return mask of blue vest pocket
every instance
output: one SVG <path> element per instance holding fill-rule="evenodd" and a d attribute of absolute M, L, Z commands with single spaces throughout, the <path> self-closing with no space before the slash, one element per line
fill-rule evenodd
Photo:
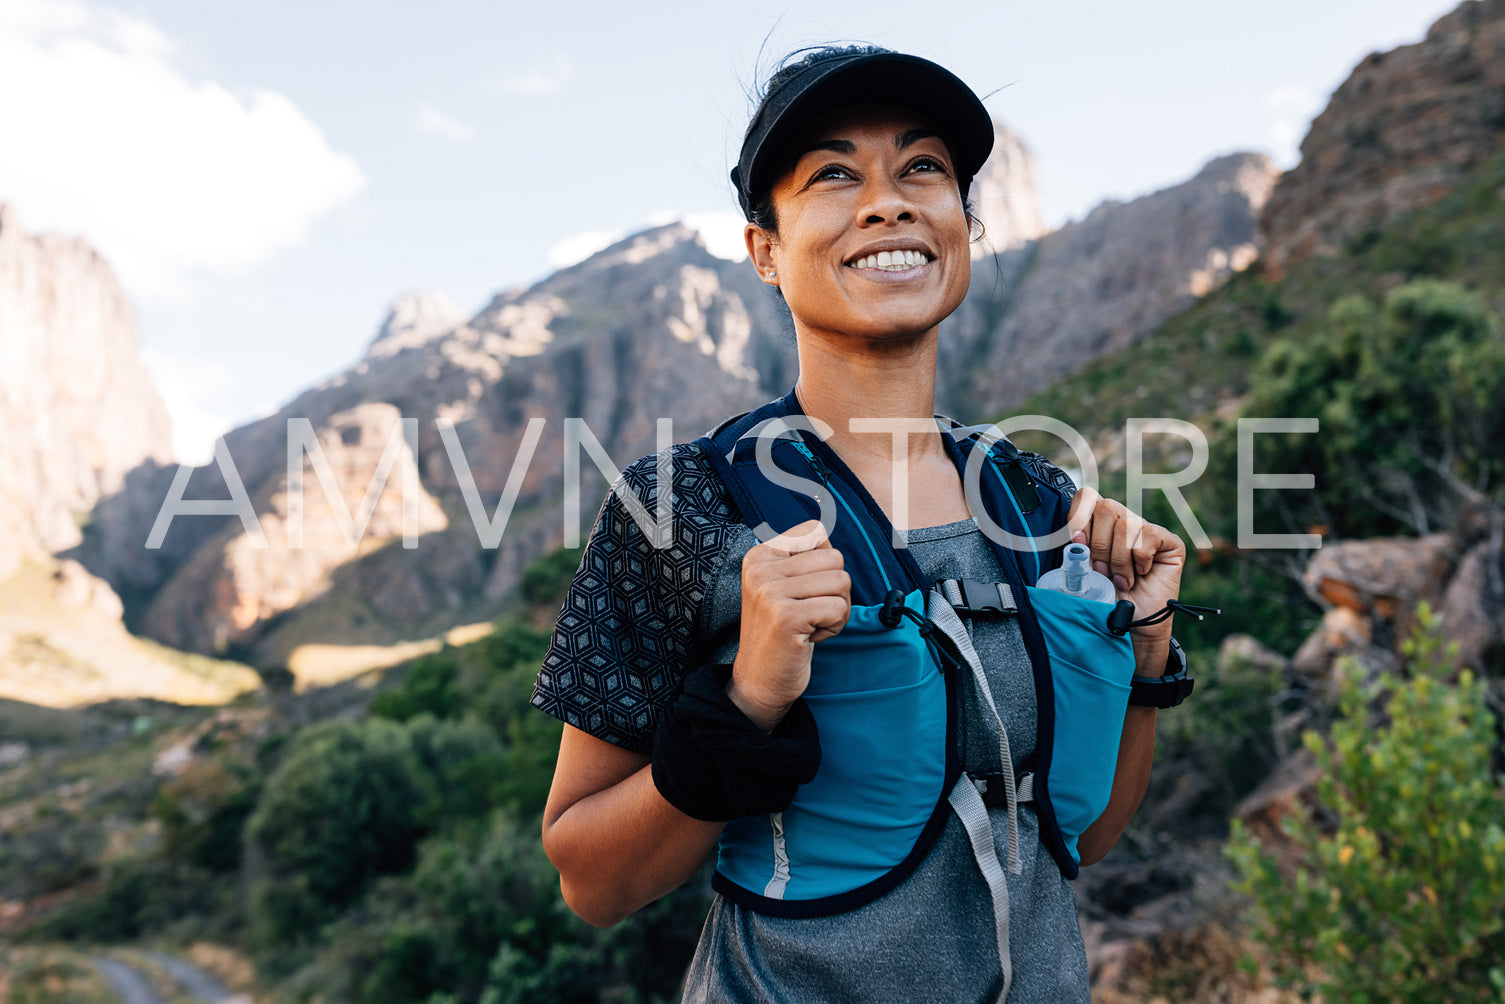
<path fill-rule="evenodd" d="M 1050 655 L 1055 710 L 1053 752 L 1047 779 L 1049 795 L 1061 833 L 1073 858 L 1078 860 L 1077 839 L 1097 818 L 1107 805 L 1112 788 L 1123 725 L 1135 666 L 1132 644 L 1128 636 L 1113 636 L 1107 629 L 1107 619 L 1113 608 L 1111 604 L 1081 599 L 1057 591 L 1028 587 L 1028 598 L 1036 614 Z"/>
<path fill-rule="evenodd" d="M 947 738 L 947 699 L 945 681 L 916 625 L 906 617 L 897 628 L 887 628 L 878 621 L 879 606 L 854 606 L 847 626 L 840 634 L 817 644 L 805 699 L 819 727 L 823 761 L 816 778 L 801 788 L 778 822 L 766 816 L 734 820 L 722 831 L 718 867 L 721 874 L 746 890 L 775 899 L 808 900 L 850 892 L 885 875 L 908 857 L 944 796 Z M 923 596 L 914 590 L 905 604 L 923 613 Z"/>

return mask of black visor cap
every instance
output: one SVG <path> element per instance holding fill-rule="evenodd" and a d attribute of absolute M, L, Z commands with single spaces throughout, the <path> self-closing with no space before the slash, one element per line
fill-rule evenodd
<path fill-rule="evenodd" d="M 747 129 L 737 167 L 730 174 L 745 216 L 751 220 L 753 203 L 768 191 L 785 165 L 778 163 L 781 151 L 815 113 L 852 104 L 891 104 L 910 108 L 934 125 L 946 142 L 954 160 L 963 196 L 990 153 L 995 138 L 990 116 L 974 92 L 954 74 L 930 60 L 900 53 L 866 52 L 819 62 L 792 78 L 771 95 Z"/>

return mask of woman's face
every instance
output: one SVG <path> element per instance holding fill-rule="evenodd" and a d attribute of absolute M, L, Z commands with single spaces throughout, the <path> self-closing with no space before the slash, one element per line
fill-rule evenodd
<path fill-rule="evenodd" d="M 773 235 L 749 224 L 746 233 L 750 256 L 764 281 L 779 286 L 800 334 L 878 339 L 920 335 L 930 331 L 962 302 L 970 282 L 969 230 L 951 157 L 943 140 L 912 112 L 892 105 L 847 107 L 809 131 L 796 147 L 796 166 L 774 184 L 771 194 L 779 230 Z"/>

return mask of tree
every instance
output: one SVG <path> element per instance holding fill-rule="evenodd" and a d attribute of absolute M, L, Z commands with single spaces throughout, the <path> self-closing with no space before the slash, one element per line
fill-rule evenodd
<path fill-rule="evenodd" d="M 1311 509 L 1288 513 L 1286 521 L 1297 525 L 1326 524 L 1343 536 L 1430 530 L 1446 523 L 1460 495 L 1505 497 L 1505 400 L 1505 340 L 1499 320 L 1482 297 L 1448 281 L 1420 280 L 1393 289 L 1378 308 L 1362 296 L 1348 296 L 1333 304 L 1324 329 L 1315 335 L 1275 342 L 1256 374 L 1244 416 L 1319 418 L 1319 433 L 1261 437 L 1256 471 L 1313 472 L 1319 481 Z M 1285 493 L 1256 493 L 1258 507 L 1277 504 L 1301 507 L 1300 497 Z"/>
<path fill-rule="evenodd" d="M 316 726 L 300 734 L 285 761 L 269 779 L 261 799 L 245 830 L 248 862 L 252 877 L 250 908 L 259 938 L 266 948 L 306 941 L 362 893 L 375 877 L 409 869 L 424 820 L 435 798 L 431 781 L 420 766 L 407 731 L 397 723 L 377 718 L 361 722 L 342 721 Z"/>
<path fill-rule="evenodd" d="M 1417 633 L 1406 645 L 1410 676 L 1386 674 L 1365 682 L 1357 665 L 1345 667 L 1339 717 L 1326 739 L 1309 732 L 1303 739 L 1320 769 L 1316 809 L 1297 810 L 1282 826 L 1291 843 L 1284 863 L 1236 820 L 1227 850 L 1239 876 L 1236 886 L 1255 904 L 1254 932 L 1280 985 L 1329 1002 L 1420 1002 L 1505 1001 L 1505 792 L 1491 764 L 1495 722 L 1486 705 L 1485 685 L 1466 670 L 1450 682 L 1438 618 L 1424 604 Z M 1382 709 L 1381 724 L 1371 724 L 1372 709 Z"/>

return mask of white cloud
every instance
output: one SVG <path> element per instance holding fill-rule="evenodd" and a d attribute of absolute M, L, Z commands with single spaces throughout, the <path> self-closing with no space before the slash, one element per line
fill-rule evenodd
<path fill-rule="evenodd" d="M 714 211 L 687 213 L 660 211 L 649 216 L 647 222 L 651 226 L 659 226 L 678 221 L 698 232 L 708 251 L 713 255 L 729 261 L 741 261 L 748 258 L 744 236 L 745 219 L 741 214 L 728 211 Z"/>
<path fill-rule="evenodd" d="M 156 349 L 148 346 L 142 349 L 142 358 L 156 388 L 163 399 L 172 421 L 174 452 L 179 463 L 202 465 L 210 462 L 215 441 L 233 426 L 228 417 L 218 413 L 203 402 L 224 401 L 236 382 L 236 375 L 230 366 L 210 359 Z"/>
<path fill-rule="evenodd" d="M 1322 110 L 1326 97 L 1320 90 L 1286 85 L 1271 92 L 1265 98 L 1272 117 L 1269 134 L 1272 161 L 1283 170 L 1293 167 L 1300 159 L 1299 146 L 1307 131 L 1313 118 Z"/>
<path fill-rule="evenodd" d="M 721 211 L 717 212 L 689 213 L 683 217 L 685 223 L 700 234 L 710 254 L 731 261 L 742 261 L 748 257 L 744 235 L 745 219 L 740 213 Z"/>
<path fill-rule="evenodd" d="M 547 255 L 549 263 L 556 268 L 561 269 L 580 262 L 609 246 L 627 235 L 627 231 L 619 230 L 603 230 L 581 233 L 565 238 L 554 244 L 549 250 Z"/>
<path fill-rule="evenodd" d="M 148 21 L 76 0 L 2 0 L 0 16 L 0 198 L 16 203 L 30 227 L 82 233 L 110 259 L 134 295 L 167 296 L 181 293 L 194 271 L 233 272 L 255 264 L 302 239 L 312 221 L 361 189 L 365 178 L 354 159 L 331 148 L 318 127 L 284 96 L 267 90 L 233 93 L 215 82 L 190 80 L 174 65 L 175 43 Z"/>
<path fill-rule="evenodd" d="M 681 222 L 699 233 L 708 250 L 712 255 L 731 261 L 745 261 L 747 254 L 743 234 L 745 221 L 740 214 L 725 211 L 690 213 L 660 211 L 649 215 L 642 225 L 627 229 L 589 231 L 573 235 L 556 242 L 547 253 L 548 261 L 553 267 L 561 269 L 582 261 L 634 232 L 675 222 Z"/>
<path fill-rule="evenodd" d="M 569 58 L 562 54 L 555 54 L 550 60 L 535 62 L 531 67 L 495 75 L 492 80 L 493 87 L 500 92 L 533 95 L 554 94 L 564 89 L 572 77 L 573 65 Z"/>
<path fill-rule="evenodd" d="M 467 143 L 473 141 L 477 135 L 474 128 L 440 111 L 425 101 L 420 104 L 412 124 L 420 131 L 456 143 Z"/>

